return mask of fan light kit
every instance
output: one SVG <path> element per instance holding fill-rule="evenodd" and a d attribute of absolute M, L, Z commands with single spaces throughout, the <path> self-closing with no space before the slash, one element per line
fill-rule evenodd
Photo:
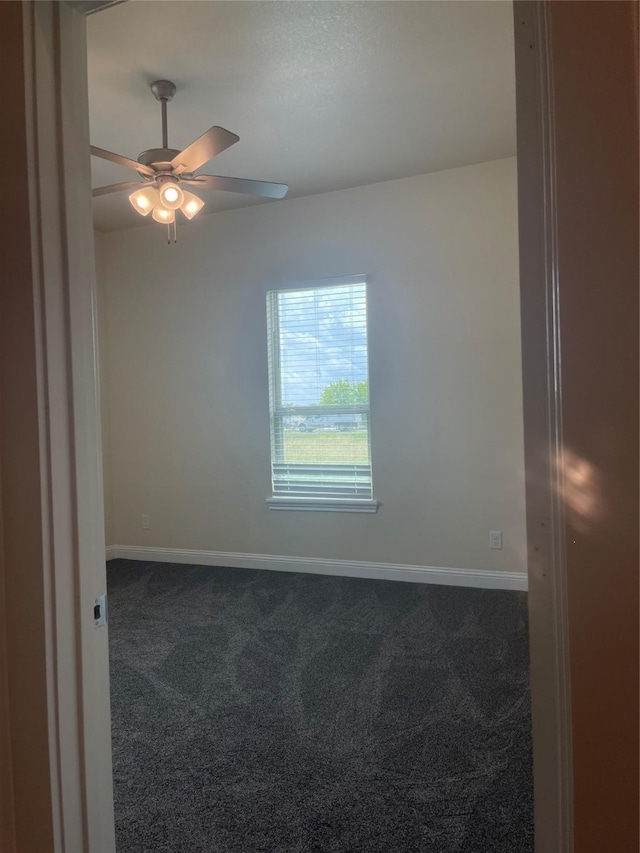
<path fill-rule="evenodd" d="M 187 220 L 192 220 L 206 203 L 193 193 L 186 190 L 181 184 L 185 184 L 205 190 L 217 190 L 250 194 L 268 198 L 284 198 L 289 188 L 284 184 L 229 177 L 195 174 L 196 170 L 240 139 L 237 135 L 217 126 L 212 127 L 182 151 L 168 147 L 167 106 L 176 92 L 176 86 L 168 80 L 159 80 L 151 84 L 151 91 L 161 104 L 162 114 L 162 147 L 141 152 L 137 161 L 91 145 L 93 155 L 137 171 L 143 181 L 125 182 L 93 189 L 93 197 L 126 190 L 132 191 L 129 200 L 134 209 L 144 217 L 151 213 L 154 221 L 168 225 L 168 242 L 176 242 L 176 211 L 180 210 Z"/>

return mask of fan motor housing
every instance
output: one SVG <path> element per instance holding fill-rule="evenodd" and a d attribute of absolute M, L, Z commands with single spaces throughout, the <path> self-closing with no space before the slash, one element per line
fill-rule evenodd
<path fill-rule="evenodd" d="M 152 166 L 158 171 L 169 171 L 173 169 L 171 162 L 180 152 L 179 150 L 167 148 L 155 148 L 144 151 L 138 156 L 137 160 L 140 164 L 151 167 Z"/>

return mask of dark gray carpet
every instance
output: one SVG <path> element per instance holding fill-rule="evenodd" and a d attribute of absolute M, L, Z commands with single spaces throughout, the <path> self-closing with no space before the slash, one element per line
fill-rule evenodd
<path fill-rule="evenodd" d="M 119 853 L 178 851 L 185 853 L 415 853 L 531 853 L 533 849 L 532 784 L 526 597 L 521 593 L 235 569 L 183 566 L 115 560 L 108 564 L 116 828 Z"/>

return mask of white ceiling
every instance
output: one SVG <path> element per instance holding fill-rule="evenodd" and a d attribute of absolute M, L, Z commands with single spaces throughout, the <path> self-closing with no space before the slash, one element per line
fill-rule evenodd
<path fill-rule="evenodd" d="M 515 155 L 515 85 L 512 10 L 511 2 L 434 2 L 310 0 L 302 3 L 283 0 L 216 2 L 209 0 L 131 0 L 88 18 L 91 143 L 135 159 L 142 150 L 161 145 L 160 107 L 147 88 L 157 78 L 173 79 L 179 90 L 169 106 L 169 146 L 181 149 L 215 123 L 240 135 L 240 141 L 199 171 L 289 183 L 289 197 L 310 195 Z M 103 231 L 147 223 L 130 207 L 126 192 L 94 199 L 95 224 Z M 137 179 L 134 172 L 92 157 L 93 186 Z M 265 202 L 237 194 L 202 192 L 209 212 Z"/>

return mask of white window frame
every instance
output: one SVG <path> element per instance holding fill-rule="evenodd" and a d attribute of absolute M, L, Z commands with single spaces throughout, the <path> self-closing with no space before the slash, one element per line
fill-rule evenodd
<path fill-rule="evenodd" d="M 274 494 L 274 464 L 278 464 L 276 447 L 281 446 L 276 439 L 275 419 L 286 416 L 327 415 L 327 407 L 317 405 L 289 407 L 285 410 L 281 407 L 279 321 L 273 315 L 275 301 L 272 295 L 285 291 L 315 290 L 343 285 L 363 284 L 367 286 L 366 313 L 367 337 L 367 375 L 370 390 L 369 370 L 368 299 L 369 294 L 368 277 L 363 274 L 273 285 L 265 289 L 269 332 L 268 348 L 270 427 L 270 468 L 272 493 L 266 502 L 270 510 L 376 513 L 380 502 L 372 498 L 361 498 L 350 496 L 342 498 L 309 497 L 278 495 Z M 350 414 L 365 414 L 367 418 L 371 485 L 373 496 L 373 482 L 371 440 L 371 408 L 370 399 L 368 405 L 336 406 L 331 408 L 331 414 L 337 415 Z"/>

